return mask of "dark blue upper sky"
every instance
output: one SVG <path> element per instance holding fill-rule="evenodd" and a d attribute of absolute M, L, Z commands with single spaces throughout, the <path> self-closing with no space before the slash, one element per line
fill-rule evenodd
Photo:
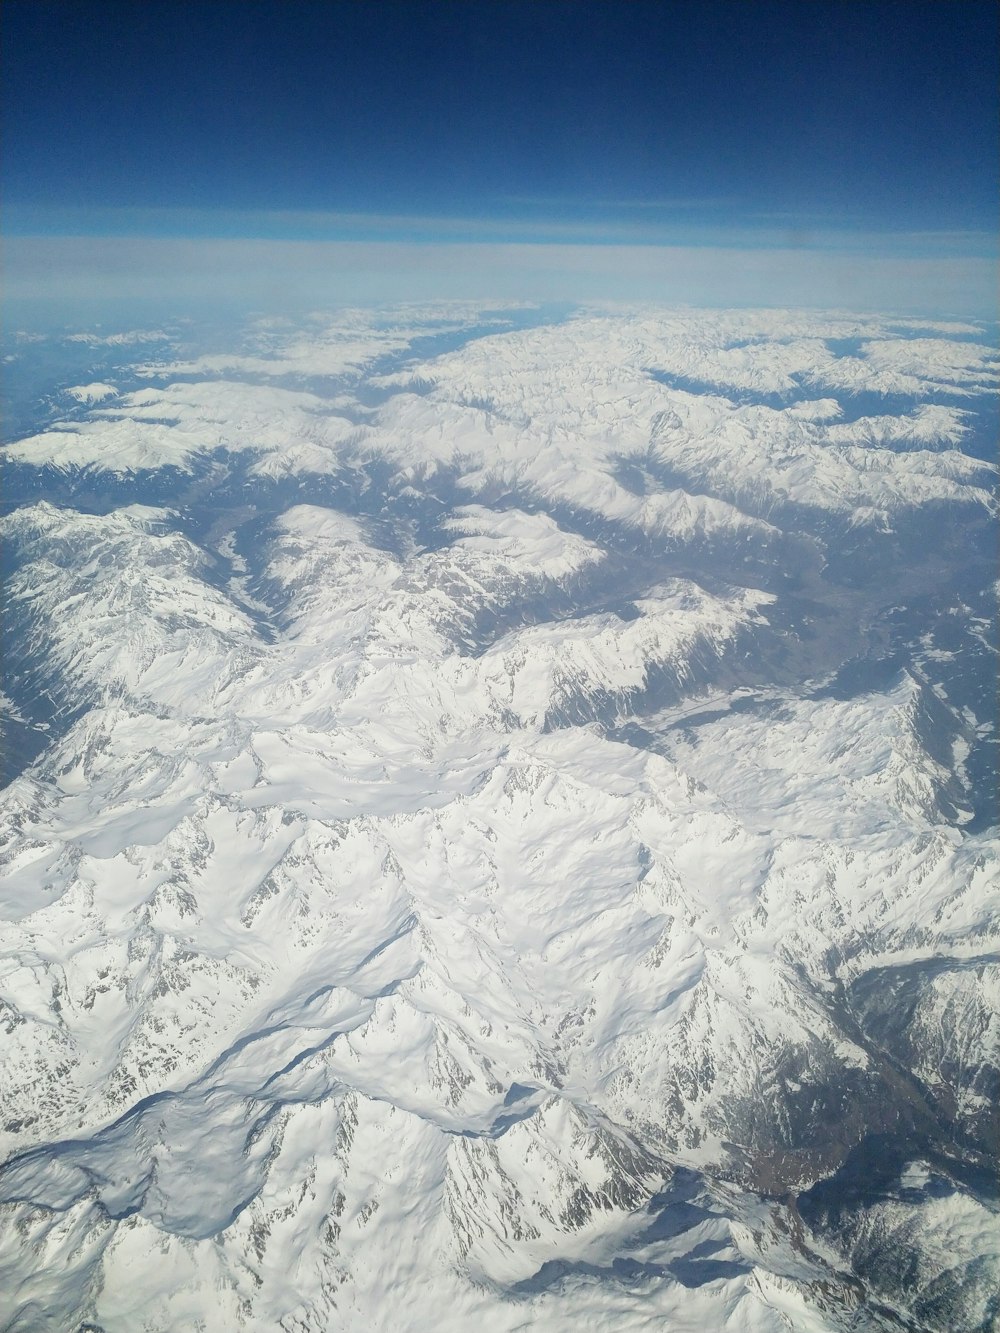
<path fill-rule="evenodd" d="M 488 220 L 498 235 L 554 225 L 669 239 L 743 231 L 993 232 L 997 198 L 997 7 L 994 3 L 848 0 L 566 3 L 561 0 L 463 0 L 255 3 L 4 0 L 4 198 L 11 231 L 160 229 L 231 234 L 330 227 L 328 220 L 262 218 L 284 210 L 365 214 L 339 226 L 378 233 L 377 214 Z"/>

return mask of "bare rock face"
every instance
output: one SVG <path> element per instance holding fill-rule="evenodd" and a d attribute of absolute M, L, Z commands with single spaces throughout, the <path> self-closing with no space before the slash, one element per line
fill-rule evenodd
<path fill-rule="evenodd" d="M 981 448 L 996 365 L 977 329 L 790 311 L 582 313 L 567 319 L 463 309 L 338 318 L 242 341 L 232 358 L 164 345 L 159 363 L 123 337 L 120 373 L 62 387 L 77 406 L 7 446 L 9 563 L 0 943 L 0 1322 L 14 1333 L 156 1330 L 501 1329 L 976 1330 L 993 1326 L 1000 1269 L 995 1193 L 1000 1046 L 995 779 L 994 469 Z M 411 342 L 446 319 L 460 346 L 429 361 L 406 360 Z"/>

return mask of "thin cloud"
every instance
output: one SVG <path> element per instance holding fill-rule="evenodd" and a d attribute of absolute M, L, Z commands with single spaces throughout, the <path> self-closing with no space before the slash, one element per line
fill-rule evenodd
<path fill-rule="evenodd" d="M 588 210 L 607 209 L 649 211 L 685 211 L 703 209 L 708 210 L 734 207 L 737 201 L 733 197 L 705 196 L 682 196 L 651 199 L 614 197 L 610 198 L 582 198 L 575 196 L 541 195 L 506 195 L 498 197 L 497 203 L 524 205 L 560 209 L 573 214 Z"/>
<path fill-rule="evenodd" d="M 996 318 L 994 261 L 983 257 L 886 256 L 791 248 L 510 243 L 105 237 L 9 237 L 6 246 L 7 302 L 49 306 L 145 301 L 178 309 L 222 303 L 280 311 L 333 305 L 439 299 L 559 301 L 638 300 L 721 307 L 789 305 Z"/>
<path fill-rule="evenodd" d="M 387 213 L 315 210 L 244 210 L 191 208 L 41 209 L 8 209 L 5 228 L 9 237 L 98 237 L 294 241 L 313 243 L 512 244 L 628 246 L 829 251 L 871 256 L 986 257 L 996 254 L 996 239 L 991 233 L 970 231 L 893 231 L 857 227 L 845 220 L 804 213 L 749 214 L 711 221 L 655 215 L 658 205 L 650 201 L 647 206 L 636 205 L 635 215 L 617 218 L 579 216 L 567 219 Z"/>

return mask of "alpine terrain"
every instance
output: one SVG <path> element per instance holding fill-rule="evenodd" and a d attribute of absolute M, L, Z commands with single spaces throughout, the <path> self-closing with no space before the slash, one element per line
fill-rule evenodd
<path fill-rule="evenodd" d="M 6 338 L 4 788 L 0 898 L 0 1327 L 12 1333 L 262 1333 L 640 1330 L 964 1333 L 1000 1328 L 1000 927 L 996 789 L 996 329 L 982 323 L 795 311 L 445 304 L 218 323 L 11 334 Z"/>

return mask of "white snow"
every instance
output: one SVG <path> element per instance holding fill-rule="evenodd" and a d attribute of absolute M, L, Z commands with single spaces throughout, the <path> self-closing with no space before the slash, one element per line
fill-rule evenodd
<path fill-rule="evenodd" d="M 94 404 L 118 396 L 118 390 L 113 386 L 103 382 L 95 382 L 85 385 L 80 385 L 67 388 L 65 392 L 79 402 L 85 404 Z"/>
<path fill-rule="evenodd" d="M 868 983 L 928 963 L 892 1057 L 972 1135 L 989 1114 L 985 1066 L 998 1055 L 998 851 L 992 833 L 969 833 L 967 754 L 976 727 L 911 666 L 885 686 L 834 699 L 818 680 L 760 688 L 744 673 L 761 643 L 780 640 L 783 594 L 749 586 L 742 554 L 762 543 L 777 559 L 801 512 L 876 533 L 933 503 L 958 516 L 987 512 L 991 471 L 962 452 L 968 401 L 990 383 L 989 355 L 964 326 L 927 328 L 909 342 L 896 321 L 802 312 L 585 312 L 564 324 L 497 333 L 380 379 L 394 394 L 364 417 L 310 390 L 237 378 L 355 372 L 429 328 L 473 328 L 485 315 L 473 307 L 258 326 L 251 353 L 161 367 L 166 380 L 10 446 L 19 463 L 140 475 L 223 450 L 262 485 L 384 468 L 385 503 L 345 512 L 303 490 L 247 533 L 229 513 L 197 541 L 173 509 L 135 504 L 92 514 L 37 501 L 8 515 L 10 614 L 36 683 L 75 719 L 3 794 L 0 1099 L 7 1166 L 0 1174 L 0 1318 L 13 1330 L 292 1330 L 561 1329 L 840 1333 L 859 1324 L 850 1257 L 890 1236 L 913 1249 L 918 1296 L 945 1268 L 963 1282 L 971 1321 L 1000 1265 L 991 1212 L 955 1186 L 926 1202 L 931 1166 L 905 1166 L 894 1198 L 836 1249 L 780 1200 L 834 1170 L 889 1086 L 885 1053 L 862 1022 Z M 948 400 L 847 421 L 832 391 L 849 384 Z M 697 581 L 698 555 L 723 554 L 739 583 Z M 801 394 L 781 408 L 737 401 L 734 390 Z M 709 394 L 662 382 L 651 371 L 719 386 Z M 826 339 L 860 339 L 857 356 L 835 356 Z"/>

